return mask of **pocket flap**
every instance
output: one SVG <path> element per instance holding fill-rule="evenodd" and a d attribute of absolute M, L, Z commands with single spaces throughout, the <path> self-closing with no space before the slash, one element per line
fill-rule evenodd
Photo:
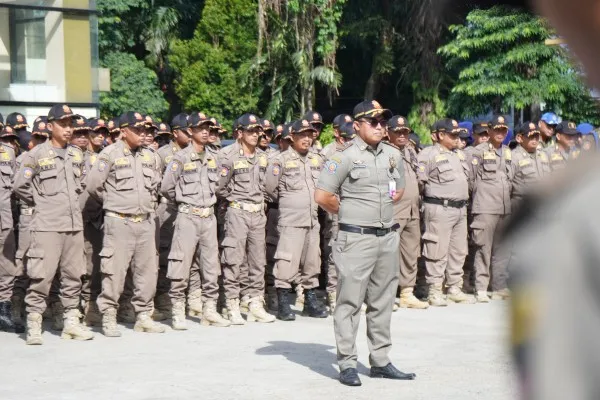
<path fill-rule="evenodd" d="M 177 251 L 171 251 L 168 256 L 168 259 L 171 260 L 182 261 L 184 257 L 184 256 L 183 252 Z"/>
<path fill-rule="evenodd" d="M 281 251 L 277 251 L 274 256 L 275 259 L 280 260 L 291 261 L 292 259 L 292 254 L 288 252 Z"/>
<path fill-rule="evenodd" d="M 436 167 L 440 173 L 452 170 L 452 167 L 450 163 L 448 162 L 444 162 L 442 163 L 438 163 L 436 166 Z"/>
<path fill-rule="evenodd" d="M 227 247 L 234 248 L 237 246 L 238 242 L 238 241 L 231 237 L 225 237 L 222 242 L 222 247 Z"/>
<path fill-rule="evenodd" d="M 274 236 L 266 236 L 266 242 L 267 244 L 276 245 L 278 244 L 278 237 Z"/>
<path fill-rule="evenodd" d="M 237 181 L 241 181 L 246 182 L 250 181 L 250 173 L 246 172 L 244 173 L 239 173 L 235 174 L 235 180 Z"/>
<path fill-rule="evenodd" d="M 130 168 L 119 168 L 121 169 L 117 169 L 115 175 L 117 180 L 132 178 L 133 176 L 133 170 Z"/>
<path fill-rule="evenodd" d="M 198 182 L 200 179 L 200 174 L 195 172 L 195 173 L 188 174 L 184 174 L 183 177 L 183 179 L 185 183 Z"/>
<path fill-rule="evenodd" d="M 351 178 L 356 179 L 362 178 L 366 178 L 370 176 L 370 173 L 368 169 L 364 168 L 355 168 L 351 170 L 350 174 Z"/>
<path fill-rule="evenodd" d="M 482 221 L 475 221 L 471 223 L 470 228 L 473 229 L 484 229 L 486 226 L 484 222 Z"/>
<path fill-rule="evenodd" d="M 44 250 L 40 248 L 30 248 L 27 252 L 27 257 L 30 258 L 38 258 L 43 259 L 44 257 Z"/>
<path fill-rule="evenodd" d="M 100 251 L 99 256 L 105 258 L 109 258 L 113 256 L 114 254 L 114 249 L 111 247 L 105 247 Z"/>
<path fill-rule="evenodd" d="M 53 178 L 57 176 L 57 169 L 55 168 L 51 168 L 53 169 L 44 170 L 40 171 L 39 175 L 40 179 L 45 180 L 43 179 Z"/>
<path fill-rule="evenodd" d="M 0 172 L 5 175 L 11 175 L 12 173 L 12 168 L 10 166 L 6 165 L 2 165 L 1 167 L 0 165 Z"/>
<path fill-rule="evenodd" d="M 25 251 L 23 250 L 17 250 L 15 254 L 15 258 L 20 260 L 23 259 L 24 254 L 25 256 Z"/>
<path fill-rule="evenodd" d="M 436 243 L 439 241 L 439 237 L 436 235 L 430 232 L 425 232 L 422 237 L 423 239 L 423 240 L 432 242 Z"/>
<path fill-rule="evenodd" d="M 143 175 L 144 175 L 151 178 L 155 175 L 154 170 L 153 170 L 150 168 L 142 168 Z"/>

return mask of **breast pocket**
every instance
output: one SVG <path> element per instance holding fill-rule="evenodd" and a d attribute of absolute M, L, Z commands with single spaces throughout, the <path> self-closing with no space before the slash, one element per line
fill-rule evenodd
<path fill-rule="evenodd" d="M 351 181 L 355 181 L 361 179 L 365 179 L 370 177 L 370 172 L 368 169 L 364 168 L 355 168 L 350 171 L 350 175 Z"/>
<path fill-rule="evenodd" d="M 494 162 L 492 163 L 490 162 L 486 163 L 484 159 L 482 169 L 482 173 L 481 175 L 483 180 L 492 180 L 496 179 L 496 177 L 498 169 L 498 163 Z"/>
<path fill-rule="evenodd" d="M 40 187 L 45 195 L 54 195 L 58 193 L 59 186 L 57 176 L 58 178 L 58 170 L 55 168 L 46 170 L 42 170 L 39 175 L 40 181 Z"/>
<path fill-rule="evenodd" d="M 142 170 L 144 178 L 144 184 L 146 188 L 152 190 L 154 189 L 155 181 L 154 179 L 155 175 L 154 171 L 150 168 L 142 168 Z"/>
<path fill-rule="evenodd" d="M 199 187 L 200 175 L 197 173 L 193 173 L 191 174 L 187 174 L 183 176 L 182 194 L 187 196 L 199 193 Z"/>
<path fill-rule="evenodd" d="M 10 189 L 12 186 L 11 182 L 12 170 L 10 166 L 6 165 L 2 165 L 0 168 L 1 181 L 0 183 L 4 189 L 5 188 Z"/>
<path fill-rule="evenodd" d="M 122 169 L 117 169 L 115 174 L 116 180 L 116 190 L 120 191 L 135 190 L 135 184 L 133 176 L 133 170 L 130 168 L 120 168 Z"/>
<path fill-rule="evenodd" d="M 434 171 L 437 175 L 439 182 L 444 183 L 453 181 L 455 178 L 454 172 L 450 163 L 438 163 Z"/>
<path fill-rule="evenodd" d="M 298 173 L 295 173 L 291 174 L 286 174 L 285 179 L 285 185 L 287 190 L 301 190 L 303 187 L 303 181 L 302 176 Z"/>

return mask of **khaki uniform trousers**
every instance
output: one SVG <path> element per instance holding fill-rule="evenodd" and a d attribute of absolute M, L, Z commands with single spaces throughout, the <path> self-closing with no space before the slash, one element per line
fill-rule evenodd
<path fill-rule="evenodd" d="M 366 302 L 367 341 L 370 353 L 369 361 L 371 366 L 382 367 L 391 362 L 388 356 L 391 346 L 390 326 L 393 306 L 398 285 L 399 265 L 399 233 L 392 232 L 384 236 L 364 235 L 340 231 L 334 246 L 334 259 L 337 269 L 338 282 L 337 293 L 337 302 L 334 313 L 334 326 L 337 348 L 337 359 L 340 370 L 357 367 L 356 337 L 358 332 L 362 304 Z"/>
<path fill-rule="evenodd" d="M 507 288 L 508 270 L 508 264 L 510 260 L 511 250 L 509 246 L 501 245 L 499 238 L 499 233 L 503 228 L 507 215 L 481 214 L 474 214 L 473 222 L 471 226 L 472 230 L 472 241 L 476 248 L 474 256 L 475 286 L 477 291 L 487 291 L 491 279 L 491 287 L 492 291 L 499 291 Z"/>
<path fill-rule="evenodd" d="M 0 247 L 2 250 L 0 253 L 0 302 L 10 301 L 14 289 L 15 277 L 21 274 L 18 270 L 15 264 L 15 260 L 16 244 L 15 240 L 14 229 L 10 228 L 0 230 Z"/>
<path fill-rule="evenodd" d="M 400 288 L 412 288 L 416 285 L 417 271 L 417 265 L 420 252 L 421 230 L 419 219 L 403 219 L 398 221 L 400 225 L 400 227 L 398 231 L 400 235 L 400 267 L 399 284 Z"/>
<path fill-rule="evenodd" d="M 246 257 L 248 267 L 248 282 L 246 294 L 252 298 L 264 295 L 264 277 L 266 260 L 265 249 L 265 233 L 266 217 L 263 212 L 253 213 L 229 207 L 227 211 L 225 222 L 225 236 L 222 243 L 223 250 L 222 259 L 225 294 L 227 299 L 239 298 L 240 290 L 241 267 Z"/>
<path fill-rule="evenodd" d="M 337 275 L 334 261 L 333 260 L 333 248 L 338 232 L 338 216 L 336 215 L 327 214 L 325 219 L 324 236 L 323 234 L 325 242 L 323 247 L 324 251 L 323 258 L 324 267 L 327 272 L 326 292 L 335 292 L 338 284 Z"/>
<path fill-rule="evenodd" d="M 217 223 L 214 215 L 204 218 L 195 215 L 179 213 L 175 223 L 175 230 L 169 258 L 168 272 L 167 276 L 171 281 L 171 287 L 169 293 L 172 303 L 185 300 L 186 291 L 192 270 L 199 270 L 201 277 L 202 301 L 217 300 L 219 288 L 218 280 L 220 273 L 220 266 L 218 258 Z"/>
<path fill-rule="evenodd" d="M 467 235 L 467 211 L 466 207 L 461 208 L 445 207 L 441 205 L 425 204 L 424 209 L 425 228 L 423 250 L 427 274 L 426 278 L 428 285 L 442 285 L 445 276 L 447 287 L 458 286 L 462 288 L 463 268 L 465 259 L 468 252 Z"/>
<path fill-rule="evenodd" d="M 292 287 L 292 284 L 298 280 L 298 275 L 300 275 L 300 281 L 304 289 L 313 289 L 319 286 L 320 263 L 320 225 L 317 223 L 311 227 L 298 227 L 278 226 L 280 237 L 275 256 L 275 265 L 274 269 L 275 283 L 276 288 L 288 289 Z"/>
<path fill-rule="evenodd" d="M 101 291 L 100 253 L 102 249 L 103 239 L 103 231 L 90 222 L 84 224 L 84 250 L 86 265 L 86 274 L 83 281 L 82 288 L 82 299 L 87 302 L 96 300 Z"/>
<path fill-rule="evenodd" d="M 32 231 L 31 236 L 31 243 L 26 255 L 25 266 L 30 282 L 25 299 L 27 313 L 43 313 L 46 308 L 46 302 L 55 276 L 59 271 L 60 281 L 60 300 L 65 310 L 77 309 L 79 305 L 82 283 L 82 276 L 86 273 L 83 250 L 84 246 L 83 232 L 52 232 Z"/>
<path fill-rule="evenodd" d="M 265 281 L 267 286 L 274 286 L 275 284 L 274 269 L 276 260 L 275 259 L 275 252 L 276 254 L 279 238 L 279 234 L 277 226 L 279 218 L 279 210 L 277 209 L 270 208 L 267 213 L 266 236 L 266 265 Z"/>
<path fill-rule="evenodd" d="M 170 282 L 167 277 L 167 273 L 170 250 L 174 232 L 174 226 L 177 215 L 177 206 L 173 203 L 166 203 L 160 202 L 157 207 L 156 212 L 158 227 L 158 236 L 159 268 L 157 284 L 157 295 L 169 292 L 170 286 Z"/>
<path fill-rule="evenodd" d="M 153 300 L 156 290 L 157 277 L 158 273 L 155 233 L 155 222 L 152 217 L 140 222 L 135 222 L 125 219 L 110 217 L 104 217 L 104 233 L 103 248 L 100 253 L 102 278 L 102 290 L 97 302 L 100 312 L 103 313 L 110 308 L 117 308 L 119 299 L 123 291 L 128 270 L 131 270 L 133 286 L 133 294 L 131 302 L 136 313 L 153 310 Z"/>

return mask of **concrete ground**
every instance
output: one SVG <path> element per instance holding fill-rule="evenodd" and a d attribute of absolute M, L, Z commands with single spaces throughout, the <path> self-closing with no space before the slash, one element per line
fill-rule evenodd
<path fill-rule="evenodd" d="M 368 356 L 363 317 L 357 342 L 363 387 L 346 388 L 338 383 L 332 318 L 316 320 L 299 316 L 295 322 L 266 324 L 251 323 L 243 327 L 217 328 L 200 326 L 195 319 L 188 320 L 189 330 L 184 332 L 169 330 L 164 334 L 135 333 L 130 326 L 121 325 L 123 338 L 107 338 L 98 332 L 92 342 L 63 341 L 55 332 L 44 330 L 44 346 L 25 346 L 24 336 L 0 332 L 0 399 L 223 399 L 414 399 L 472 399 L 503 400 L 517 397 L 516 383 L 508 349 L 507 302 L 494 302 L 490 304 L 452 305 L 444 309 L 414 310 L 400 310 L 393 315 L 392 329 L 394 345 L 390 356 L 398 369 L 417 373 L 416 381 L 392 381 L 368 378 Z"/>

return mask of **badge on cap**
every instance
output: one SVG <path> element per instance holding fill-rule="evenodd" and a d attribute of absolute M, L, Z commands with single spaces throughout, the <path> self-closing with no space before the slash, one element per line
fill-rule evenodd
<path fill-rule="evenodd" d="M 351 122 L 352 120 L 352 118 L 348 115 L 346 115 L 345 118 L 344 118 L 346 122 Z"/>
<path fill-rule="evenodd" d="M 166 125 L 161 123 L 160 126 L 160 130 L 166 130 Z"/>
<path fill-rule="evenodd" d="M 252 114 L 249 118 L 250 122 L 252 123 L 256 123 L 256 117 L 253 115 Z"/>
<path fill-rule="evenodd" d="M 97 119 L 97 125 L 102 126 L 106 125 L 105 124 L 105 121 L 103 119 L 99 119 L 98 121 Z"/>
<path fill-rule="evenodd" d="M 136 112 L 135 114 L 134 112 L 134 116 L 137 120 L 141 120 L 143 119 L 141 115 L 141 114 Z"/>
<path fill-rule="evenodd" d="M 23 122 L 23 116 L 19 114 L 17 114 L 16 118 L 18 122 Z"/>
<path fill-rule="evenodd" d="M 405 118 L 399 117 L 397 122 L 398 122 L 399 125 L 403 125 L 405 124 L 404 119 Z"/>
<path fill-rule="evenodd" d="M 458 124 L 456 120 L 452 120 L 452 126 L 456 128 L 457 126 L 458 128 Z"/>
<path fill-rule="evenodd" d="M 504 123 L 505 123 L 503 116 L 499 116 L 498 118 L 498 122 L 503 124 Z"/>
<path fill-rule="evenodd" d="M 84 120 L 80 118 L 80 119 L 77 120 L 77 124 L 80 125 L 84 125 Z"/>
<path fill-rule="evenodd" d="M 217 122 L 215 118 L 211 118 L 210 121 L 214 124 L 215 124 L 216 126 Z"/>
<path fill-rule="evenodd" d="M 270 122 L 267 120 L 265 120 L 264 123 L 265 126 L 270 126 Z"/>
<path fill-rule="evenodd" d="M 71 109 L 66 105 L 63 105 L 62 108 L 65 113 L 71 113 Z"/>
<path fill-rule="evenodd" d="M 571 122 L 568 122 L 568 127 L 571 129 L 576 129 L 576 127 L 575 123 Z"/>
<path fill-rule="evenodd" d="M 308 127 L 309 125 L 308 121 L 306 120 L 302 120 L 302 126 L 304 127 Z"/>
<path fill-rule="evenodd" d="M 40 122 L 38 126 L 39 130 L 45 130 L 46 128 L 46 124 L 44 122 Z"/>
<path fill-rule="evenodd" d="M 278 133 L 281 133 L 283 131 L 283 127 L 282 125 L 278 125 L 277 128 L 276 127 Z"/>
<path fill-rule="evenodd" d="M 198 114 L 201 119 L 206 119 L 206 115 L 204 113 L 200 112 L 198 113 L 200 114 Z"/>
<path fill-rule="evenodd" d="M 382 108 L 380 104 L 377 101 L 373 100 L 372 103 L 373 108 L 377 109 L 381 109 Z"/>
<path fill-rule="evenodd" d="M 114 123 L 111 119 L 111 121 L 109 121 L 108 127 L 112 129 L 113 127 L 114 129 Z"/>
<path fill-rule="evenodd" d="M 321 120 L 320 119 L 320 115 L 318 113 L 314 113 L 313 115 L 313 119 L 317 121 Z"/>
<path fill-rule="evenodd" d="M 529 129 L 531 130 L 535 130 L 536 128 L 535 124 L 534 123 L 530 123 L 529 125 Z"/>

